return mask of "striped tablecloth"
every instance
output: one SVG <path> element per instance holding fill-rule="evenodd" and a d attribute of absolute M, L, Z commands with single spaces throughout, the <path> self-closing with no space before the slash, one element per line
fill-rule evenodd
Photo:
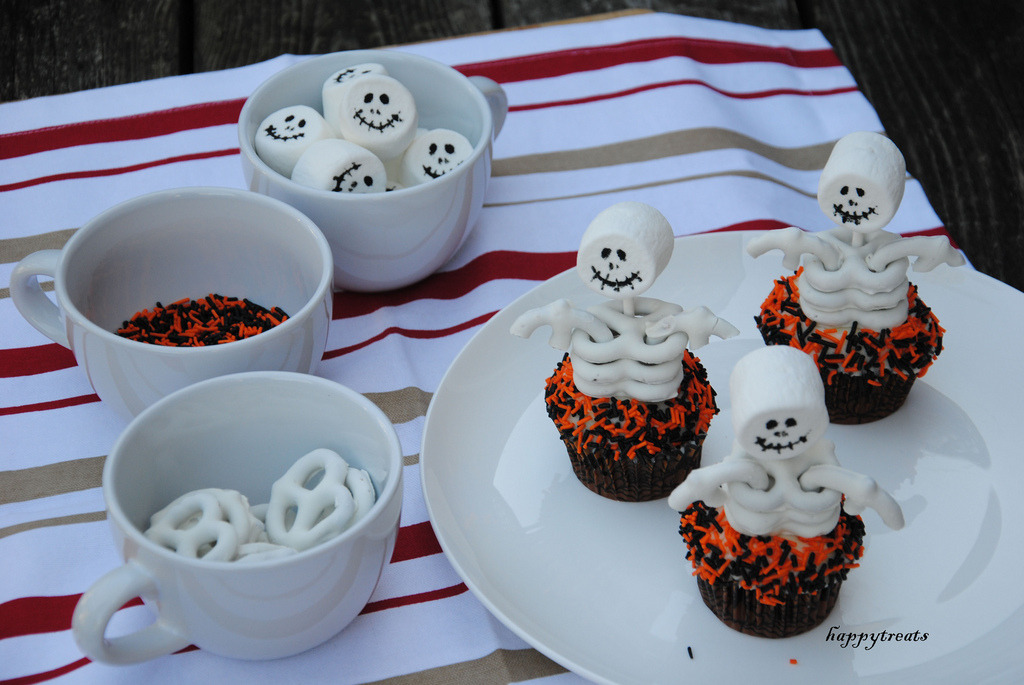
<path fill-rule="evenodd" d="M 833 226 L 814 200 L 818 176 L 833 143 L 851 130 L 883 130 L 873 109 L 819 31 L 774 31 L 675 15 L 639 14 L 399 47 L 499 81 L 509 94 L 510 112 L 494 150 L 493 176 L 480 221 L 468 241 L 440 273 L 401 291 L 379 294 L 336 293 L 334 323 L 318 373 L 362 392 L 384 409 L 397 428 L 405 455 L 404 507 L 397 549 L 365 611 L 340 636 L 304 654 L 280 661 L 252 663 L 228 660 L 192 649 L 132 667 L 107 667 L 82 658 L 69 632 L 71 614 L 82 591 L 120 561 L 109 534 L 99 482 L 105 455 L 125 425 L 98 400 L 70 352 L 49 341 L 19 317 L 6 286 L 15 263 L 37 249 L 59 247 L 77 227 L 110 206 L 143 193 L 188 185 L 243 186 L 235 124 L 244 99 L 265 77 L 303 58 L 290 55 L 232 70 L 169 78 L 0 105 L 0 482 L 0 682 L 268 682 L 502 683 L 535 679 L 548 684 L 582 681 L 530 647 L 489 614 L 450 566 L 431 529 L 420 486 L 418 455 L 426 408 L 447 367 L 478 328 L 513 299 L 573 264 L 579 238 L 592 217 L 609 204 L 628 199 L 650 203 L 666 214 L 677 234 L 796 225 L 813 231 Z M 901 209 L 888 229 L 905 234 L 944 233 L 919 184 L 910 177 Z M 117 613 L 115 631 L 147 623 L 150 612 L 138 603 Z"/>

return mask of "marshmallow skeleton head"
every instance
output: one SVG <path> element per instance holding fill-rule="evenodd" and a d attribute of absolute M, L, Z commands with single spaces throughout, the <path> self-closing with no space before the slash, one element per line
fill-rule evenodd
<path fill-rule="evenodd" d="M 277 172 L 285 176 L 290 176 L 297 160 L 312 144 L 320 140 L 332 137 L 333 133 L 325 120 L 315 109 L 304 105 L 297 105 L 281 109 L 266 117 L 258 128 L 254 141 L 254 146 L 260 159 Z"/>
<path fill-rule="evenodd" d="M 846 135 L 835 144 L 819 180 L 818 201 L 822 211 L 840 226 L 846 226 L 859 233 L 870 233 L 880 229 L 890 222 L 900 205 L 904 193 L 906 168 L 902 153 L 890 139 L 874 132 L 861 131 Z"/>
<path fill-rule="evenodd" d="M 369 151 L 355 144 L 345 140 L 331 138 L 316 142 L 306 150 L 296 163 L 291 178 L 295 182 L 308 187 L 335 192 L 350 193 L 377 193 L 386 191 L 386 175 L 383 163 Z"/>
<path fill-rule="evenodd" d="M 651 206 L 637 202 L 623 202 L 611 206 L 598 214 L 585 231 L 577 255 L 577 272 L 589 288 L 612 299 L 628 300 L 646 291 L 669 262 L 674 245 L 674 236 L 670 225 L 663 215 Z"/>
<path fill-rule="evenodd" d="M 403 185 L 410 186 L 436 179 L 453 170 L 473 153 L 473 145 L 464 136 L 453 130 L 439 128 L 420 133 L 413 140 L 403 154 L 400 178 Z"/>
<path fill-rule="evenodd" d="M 816 367 L 805 352 L 786 346 L 769 346 L 759 354 L 747 355 L 737 363 L 730 378 L 730 389 L 733 427 L 737 444 L 756 459 L 769 460 L 781 460 L 798 456 L 819 441 L 824 435 L 829 425 L 829 417 L 823 400 L 824 387 Z"/>
<path fill-rule="evenodd" d="M 341 97 L 337 126 L 340 134 L 346 139 L 368 149 L 384 161 L 397 157 L 403 153 L 416 134 L 418 123 L 418 115 L 413 95 L 402 83 L 386 75 L 367 74 L 351 82 L 345 89 Z"/>
<path fill-rule="evenodd" d="M 370 74 L 388 75 L 386 68 L 382 65 L 377 63 L 363 63 L 344 68 L 334 73 L 324 82 L 321 92 L 322 104 L 324 117 L 337 133 L 338 129 L 338 120 L 340 115 L 342 96 L 349 85 L 355 80 Z"/>

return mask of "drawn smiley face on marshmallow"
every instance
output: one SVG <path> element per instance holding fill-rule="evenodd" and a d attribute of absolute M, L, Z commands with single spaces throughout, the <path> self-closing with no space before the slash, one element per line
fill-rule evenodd
<path fill-rule="evenodd" d="M 731 408 L 735 438 L 745 451 L 756 459 L 777 460 L 792 458 L 803 453 L 823 437 L 829 425 L 829 418 L 824 400 L 824 387 L 813 359 L 801 350 L 783 345 L 774 345 L 760 348 L 742 358 L 735 366 L 730 379 Z"/>
<path fill-rule="evenodd" d="M 836 224 L 847 227 L 858 233 L 869 233 L 880 229 L 890 222 L 900 205 L 905 187 L 905 161 L 900 151 L 890 139 L 877 133 L 861 131 L 849 134 L 837 141 L 820 177 L 818 192 L 819 206 Z"/>
<path fill-rule="evenodd" d="M 282 175 L 290 176 L 296 161 L 310 145 L 322 139 L 332 137 L 332 132 L 323 117 L 313 108 L 303 105 L 296 105 L 277 110 L 262 121 L 255 135 L 254 144 L 257 154 L 263 162 Z"/>
<path fill-rule="evenodd" d="M 341 136 L 371 151 L 383 161 L 395 158 L 402 154 L 415 137 L 418 123 L 418 115 L 413 95 L 403 84 L 389 76 L 377 74 L 367 74 L 351 82 L 342 94 L 337 125 Z"/>
<path fill-rule="evenodd" d="M 401 172 L 401 181 L 406 187 L 436 179 L 453 170 L 473 153 L 473 146 L 464 136 L 453 130 L 440 128 L 428 131 L 417 136 L 403 154 Z"/>
<path fill-rule="evenodd" d="M 367 150 L 349 141 L 333 138 L 320 141 L 310 147 L 298 160 L 292 174 L 292 180 L 301 185 L 321 190 L 344 193 L 377 193 L 386 191 L 386 173 L 382 162 Z"/>
<path fill-rule="evenodd" d="M 590 288 L 610 298 L 623 300 L 639 295 L 648 289 L 667 264 L 674 246 L 674 236 L 670 225 L 663 215 L 651 206 L 637 202 L 623 202 L 611 206 L 598 214 L 585 231 L 577 255 L 577 273 Z"/>
<path fill-rule="evenodd" d="M 334 130 L 338 133 L 338 121 L 340 116 L 342 99 L 345 91 L 354 80 L 371 74 L 388 75 L 385 67 L 378 63 L 363 63 L 340 69 L 329 76 L 322 86 L 321 95 L 323 116 Z"/>

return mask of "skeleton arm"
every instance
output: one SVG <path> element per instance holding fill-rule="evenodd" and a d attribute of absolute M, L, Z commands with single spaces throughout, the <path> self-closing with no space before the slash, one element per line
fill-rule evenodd
<path fill-rule="evenodd" d="M 683 511 L 695 501 L 703 500 L 710 506 L 720 506 L 724 501 L 725 492 L 720 488 L 723 484 L 742 481 L 759 490 L 765 490 L 769 484 L 768 476 L 763 467 L 751 460 L 726 461 L 713 465 L 696 469 L 689 474 L 682 483 L 673 490 L 668 499 L 669 506 L 676 511 Z"/>
<path fill-rule="evenodd" d="M 939 236 L 918 236 L 909 238 L 901 238 L 885 244 L 864 260 L 872 271 L 881 271 L 892 262 L 905 257 L 916 257 L 912 267 L 915 272 L 928 272 L 943 262 L 952 267 L 960 266 L 966 263 L 964 256 L 950 244 L 947 238 Z"/>
<path fill-rule="evenodd" d="M 513 323 L 510 330 L 512 334 L 525 338 L 530 337 L 535 330 L 544 325 L 550 325 L 552 329 L 548 342 L 551 347 L 562 350 L 568 350 L 573 330 L 580 329 L 587 333 L 596 342 L 608 342 L 614 337 L 609 327 L 588 312 L 574 308 L 567 299 L 559 299 L 545 306 L 529 310 L 518 317 Z"/>
<path fill-rule="evenodd" d="M 723 319 L 716 316 L 704 306 L 685 311 L 675 315 L 667 316 L 655 322 L 648 324 L 645 331 L 647 336 L 653 339 L 666 337 L 677 331 L 686 333 L 688 337 L 688 347 L 692 350 L 700 348 L 708 343 L 712 335 L 725 339 L 739 334 L 739 330 Z"/>
<path fill-rule="evenodd" d="M 843 493 L 846 497 L 845 509 L 852 514 L 856 514 L 866 508 L 872 508 L 879 514 L 885 524 L 894 530 L 900 530 L 904 525 L 904 518 L 900 506 L 890 494 L 878 486 L 872 478 L 834 465 L 816 465 L 807 469 L 798 479 L 802 489 L 809 490 L 820 488 L 827 488 Z"/>
<path fill-rule="evenodd" d="M 792 226 L 782 229 L 772 230 L 752 240 L 747 246 L 746 251 L 753 257 L 758 257 L 773 249 L 780 249 L 784 252 L 783 264 L 784 268 L 795 270 L 799 266 L 801 255 L 805 254 L 811 254 L 819 258 L 826 269 L 832 271 L 838 269 L 842 262 L 841 254 L 835 247 L 824 241 L 819 237 Z"/>

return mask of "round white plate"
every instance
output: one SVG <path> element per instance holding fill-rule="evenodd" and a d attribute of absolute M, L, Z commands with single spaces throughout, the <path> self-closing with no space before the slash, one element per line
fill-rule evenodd
<path fill-rule="evenodd" d="M 894 416 L 863 426 L 830 426 L 829 433 L 843 466 L 872 476 L 900 502 L 908 524 L 901 531 L 889 531 L 872 510 L 863 515 L 868 532 L 861 567 L 851 571 L 836 607 L 821 627 L 782 641 L 745 636 L 721 624 L 701 602 L 678 528 L 678 515 L 663 501 L 621 504 L 595 495 L 577 481 L 543 405 L 543 383 L 562 354 L 548 347 L 546 327 L 526 341 L 509 334 L 510 323 L 522 312 L 565 296 L 582 308 L 601 300 L 570 270 L 543 283 L 491 319 L 458 356 L 437 390 L 427 415 L 420 459 L 424 496 L 440 544 L 465 583 L 499 620 L 537 649 L 574 672 L 600 683 L 683 683 L 699 678 L 723 682 L 851 680 L 973 682 L 991 676 L 1021 681 L 1024 667 L 1018 640 L 1024 629 L 1024 433 L 1020 416 L 1022 375 L 1018 347 L 1024 336 L 1024 294 L 970 269 L 941 266 L 932 272 L 909 274 L 946 329 L 943 354 Z M 742 250 L 752 233 L 724 233 L 678 238 L 671 264 L 646 294 L 689 307 L 704 305 L 742 330 L 738 338 L 714 341 L 695 352 L 707 369 L 722 412 L 712 421 L 702 463 L 720 462 L 732 443 L 727 380 L 735 360 L 762 343 L 752 319 L 782 269 L 778 251 L 754 260 Z"/>

